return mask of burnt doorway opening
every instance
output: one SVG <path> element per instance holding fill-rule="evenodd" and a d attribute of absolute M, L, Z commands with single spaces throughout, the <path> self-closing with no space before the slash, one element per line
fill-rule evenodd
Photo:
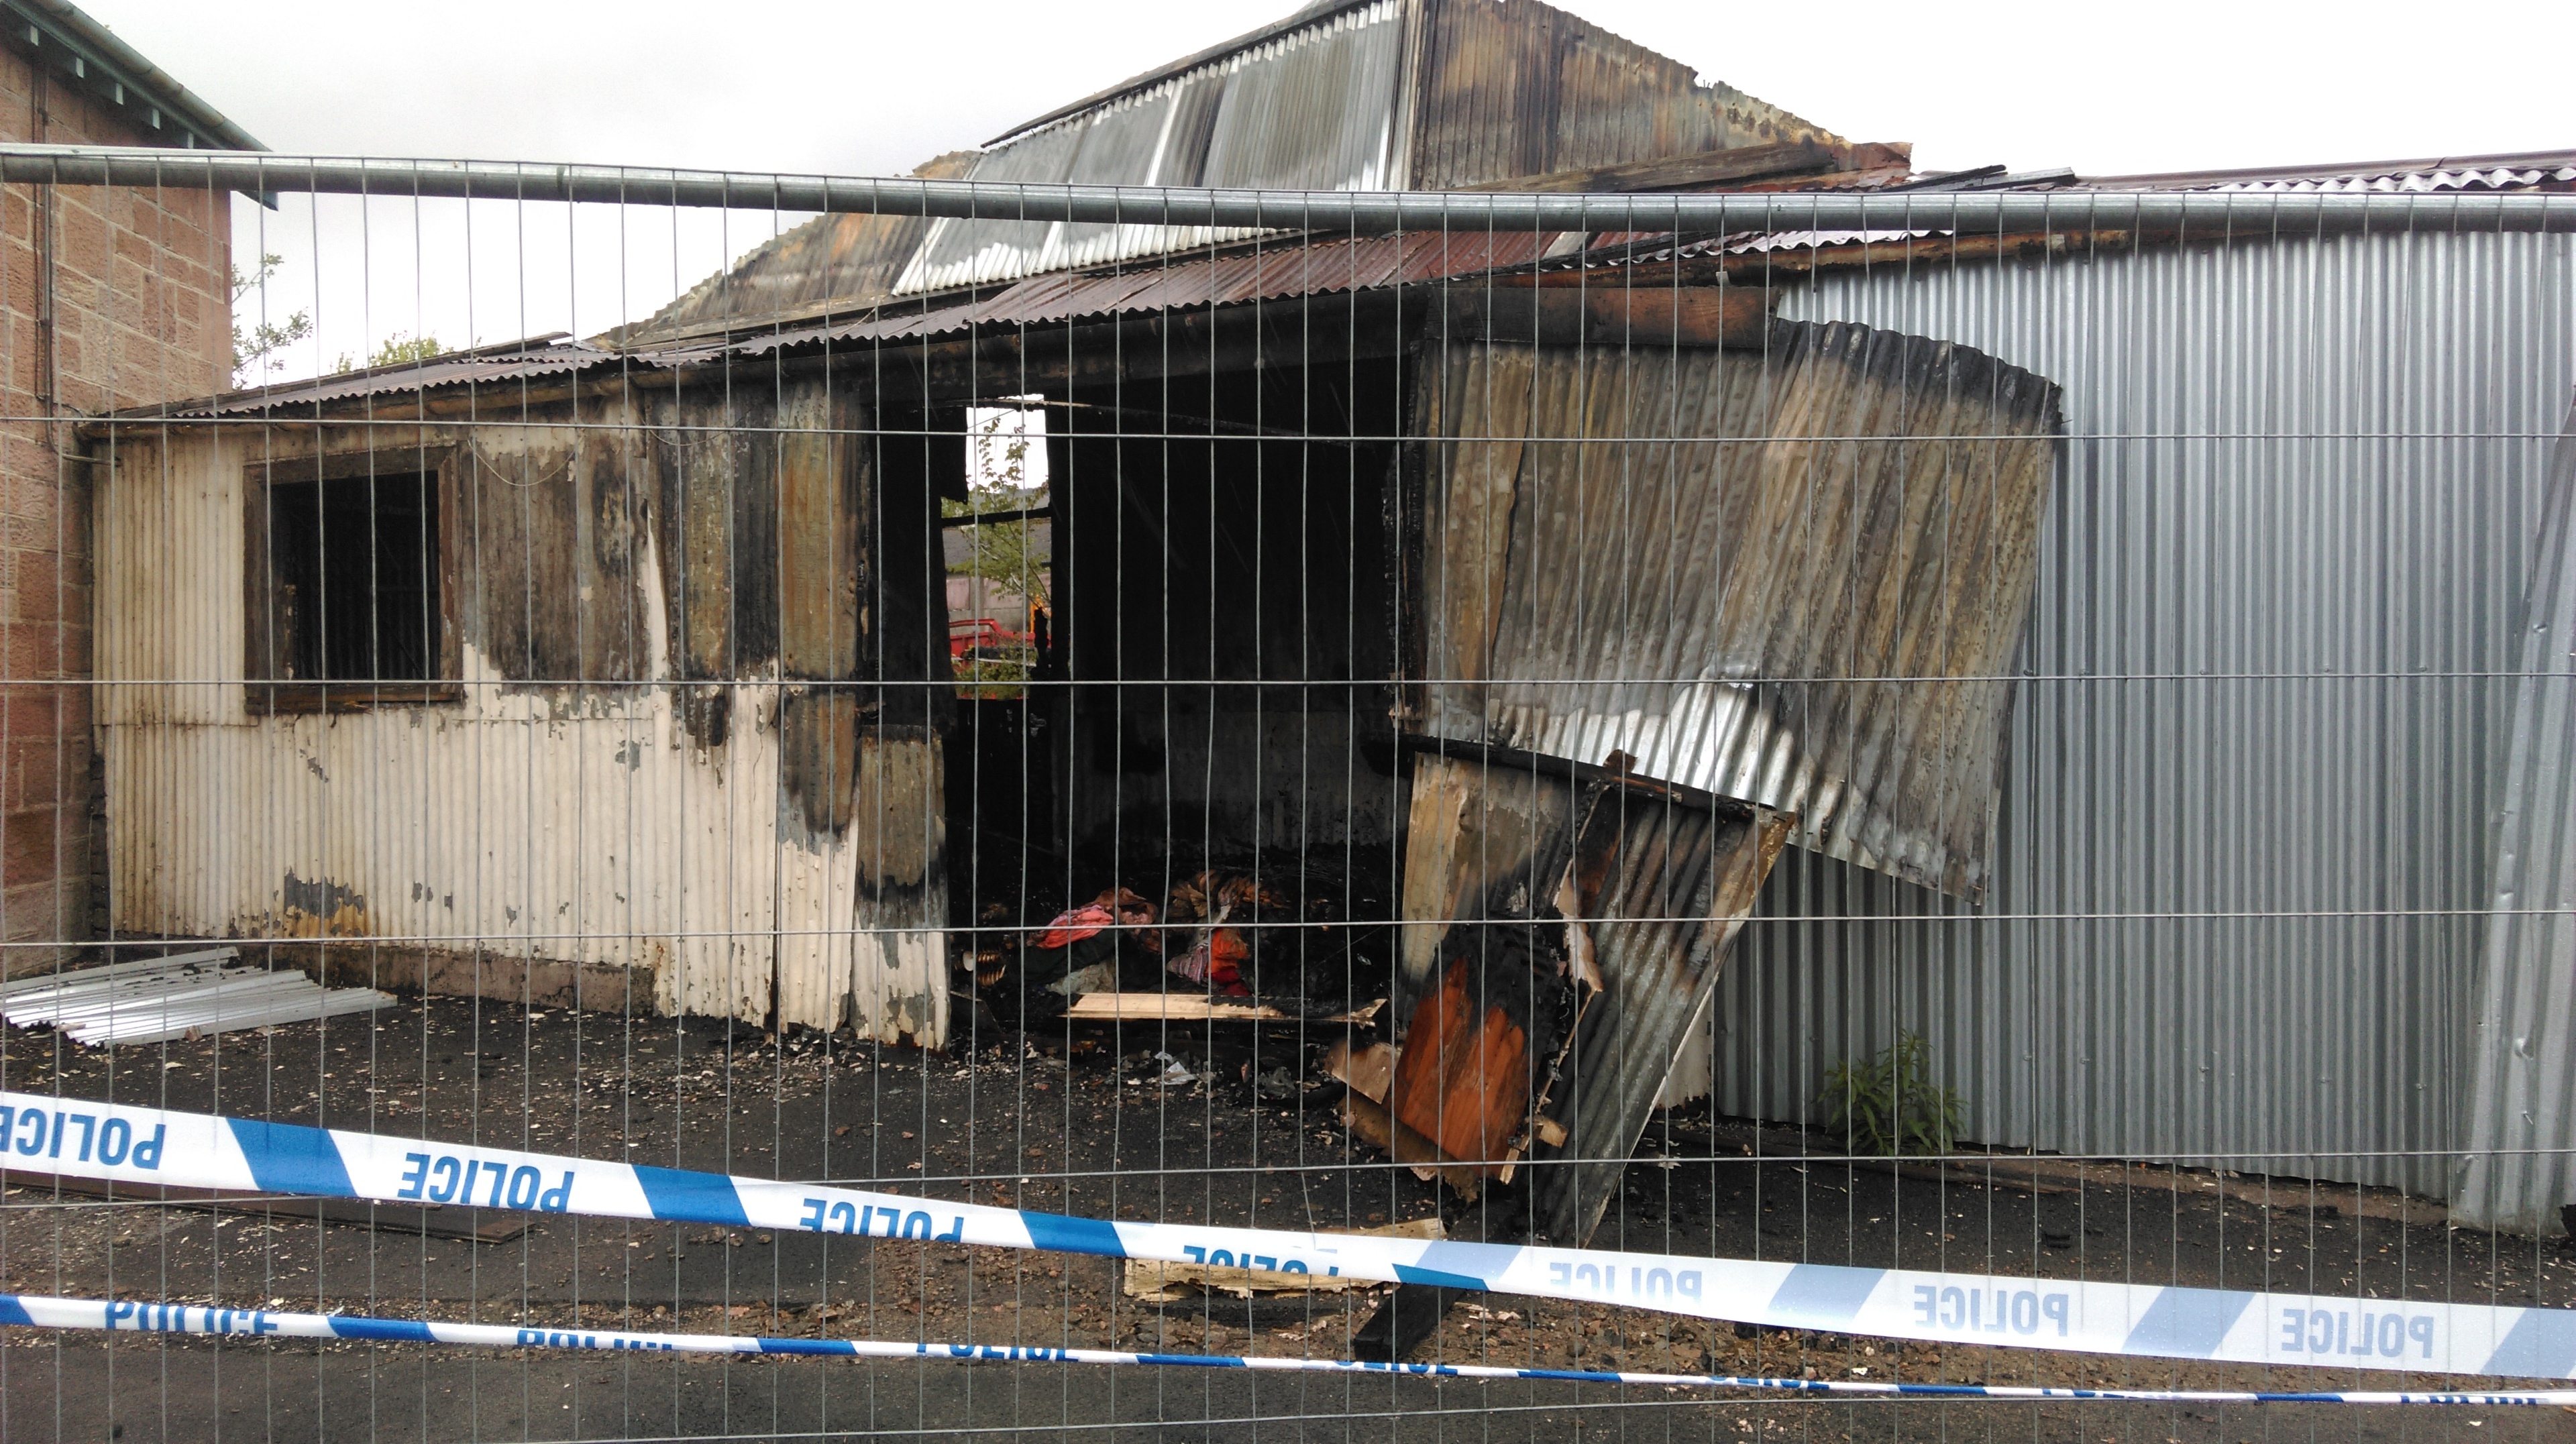
<path fill-rule="evenodd" d="M 1378 997 L 1389 960 L 1400 810 L 1393 751 L 1399 579 L 1397 531 L 1404 373 L 1397 357 L 1327 359 L 1073 386 L 1047 393 L 1053 614 L 1046 675 L 1031 688 L 1028 721 L 1052 788 L 1038 860 L 1053 871 L 1007 902 L 1034 928 L 1064 910 L 1124 895 L 1118 915 L 1149 909 L 1160 920 L 1159 957 L 1125 960 L 1120 990 L 1243 991 L 1287 1012 L 1331 1011 Z"/>
<path fill-rule="evenodd" d="M 1031 394 L 946 411 L 949 426 L 962 426 L 962 445 L 941 461 L 957 470 L 940 478 L 935 554 L 943 606 L 945 655 L 934 663 L 954 702 L 944 752 L 952 874 L 952 914 L 958 925 L 1022 926 L 1032 890 L 1052 897 L 1062 889 L 1062 843 L 1050 839 L 1056 799 L 1048 714 L 1038 696 L 1054 677 L 1053 533 L 1045 398 Z"/>

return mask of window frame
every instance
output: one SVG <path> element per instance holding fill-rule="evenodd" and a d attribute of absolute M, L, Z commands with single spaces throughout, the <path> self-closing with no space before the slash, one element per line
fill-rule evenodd
<path fill-rule="evenodd" d="M 462 702 L 464 695 L 458 627 L 457 449 L 451 445 L 429 444 L 285 457 L 259 457 L 244 464 L 244 616 L 242 663 L 246 707 L 253 716 L 361 712 L 383 707 Z M 274 677 L 269 619 L 275 616 L 272 524 L 274 491 L 277 487 L 362 479 L 372 475 L 425 475 L 436 512 L 436 552 L 429 569 L 437 591 L 435 677 L 407 682 L 288 680 Z"/>

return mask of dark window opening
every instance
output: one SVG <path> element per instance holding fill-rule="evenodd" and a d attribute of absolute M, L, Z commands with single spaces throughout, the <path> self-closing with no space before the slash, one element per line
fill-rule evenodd
<path fill-rule="evenodd" d="M 434 472 L 407 472 L 274 484 L 269 492 L 275 680 L 419 684 L 440 677 L 437 491 Z"/>

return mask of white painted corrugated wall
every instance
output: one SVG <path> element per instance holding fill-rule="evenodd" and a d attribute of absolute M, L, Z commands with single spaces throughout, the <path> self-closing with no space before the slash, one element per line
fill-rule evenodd
<path fill-rule="evenodd" d="M 1789 317 L 1858 322 L 1970 344 L 2062 384 L 2070 439 L 2048 517 L 2001 809 L 1995 886 L 1978 907 L 1793 850 L 1775 873 L 1721 990 L 1714 1027 L 1676 1081 L 1710 1077 L 1725 1112 L 1811 1120 L 1823 1069 L 1909 1029 L 1924 1033 L 1977 1141 L 2447 1191 L 2463 1133 L 2494 790 L 2502 764 L 2521 612 L 2548 455 L 2576 377 L 2576 238 L 2427 233 L 2162 248 L 2135 253 L 1830 272 L 1785 300 Z"/>
<path fill-rule="evenodd" d="M 113 928 L 122 935 L 370 937 L 494 958 L 557 960 L 631 968 L 639 1006 L 719 1016 L 827 1027 L 853 1020 L 864 1035 L 938 1043 L 946 1029 L 944 945 L 936 932 L 870 936 L 863 926 L 859 865 L 889 850 L 877 831 L 898 811 L 931 830 L 910 852 L 937 857 L 936 758 L 928 801 L 863 809 L 848 835 L 810 842 L 783 825 L 775 681 L 741 685 L 725 744 L 702 749 L 679 724 L 669 686 L 514 692 L 470 645 L 463 656 L 464 701 L 329 715 L 253 716 L 243 689 L 243 472 L 256 447 L 281 450 L 248 430 L 204 428 L 154 443 L 121 436 L 97 496 L 98 666 Z M 651 680 L 667 679 L 668 634 L 651 528 L 638 530 Z M 883 759 L 863 746 L 861 799 Z M 497 430 L 479 437 L 486 451 L 508 442 Z"/>

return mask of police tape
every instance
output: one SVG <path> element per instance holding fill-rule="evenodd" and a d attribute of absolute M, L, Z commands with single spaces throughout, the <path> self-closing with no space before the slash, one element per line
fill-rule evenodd
<path fill-rule="evenodd" d="M 1807 1394 L 2168 1403 L 2318 1403 L 2576 1407 L 2576 1391 L 2294 1391 L 2077 1388 L 1534 1368 L 1454 1363 L 1392 1363 L 1290 1356 L 1218 1355 L 1004 1345 L 655 1332 L 462 1323 L 157 1302 L 0 1294 L 0 1326 L 217 1336 L 689 1354 L 809 1356 L 1237 1369 L 1246 1371 L 1582 1383 Z"/>
<path fill-rule="evenodd" d="M 103 1180 L 770 1229 L 1270 1270 L 1632 1307 L 1686 1317 L 1911 1340 L 2211 1361 L 2558 1379 L 2576 1378 L 2576 1311 L 1952 1273 L 1076 1217 L 873 1191 L 759 1179 L 0 1092 L 0 1149 L 66 1175 Z"/>

